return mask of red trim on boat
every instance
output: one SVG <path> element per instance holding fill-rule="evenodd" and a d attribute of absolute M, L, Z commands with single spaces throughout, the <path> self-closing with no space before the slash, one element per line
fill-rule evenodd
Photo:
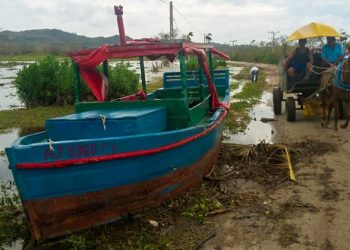
<path fill-rule="evenodd" d="M 16 169 L 34 169 L 57 168 L 62 168 L 74 165 L 78 165 L 97 162 L 104 161 L 108 161 L 112 160 L 129 158 L 133 157 L 137 157 L 159 153 L 168 150 L 184 145 L 201 137 L 207 134 L 221 123 L 227 114 L 227 110 L 223 110 L 223 112 L 218 120 L 211 126 L 200 133 L 197 134 L 177 142 L 170 144 L 157 148 L 122 153 L 105 155 L 94 157 L 87 157 L 82 159 L 64 160 L 49 162 L 20 163 L 16 164 Z"/>

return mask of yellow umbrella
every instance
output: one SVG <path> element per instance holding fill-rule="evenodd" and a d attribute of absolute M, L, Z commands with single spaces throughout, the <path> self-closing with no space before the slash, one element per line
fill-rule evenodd
<path fill-rule="evenodd" d="M 291 34 L 287 39 L 287 41 L 288 41 L 311 38 L 320 37 L 338 37 L 343 38 L 344 36 L 338 32 L 332 27 L 321 23 L 314 23 L 314 22 L 300 28 Z"/>

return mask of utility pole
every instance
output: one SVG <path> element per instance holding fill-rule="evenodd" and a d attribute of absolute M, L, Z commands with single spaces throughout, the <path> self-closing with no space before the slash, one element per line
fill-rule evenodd
<path fill-rule="evenodd" d="M 273 53 L 275 47 L 275 43 L 276 39 L 275 41 L 275 35 L 279 33 L 279 31 L 268 31 L 269 34 L 272 34 L 272 51 Z"/>
<path fill-rule="evenodd" d="M 230 40 L 230 42 L 232 45 L 231 44 L 232 48 L 232 55 L 234 55 L 234 46 L 237 41 L 238 40 Z"/>
<path fill-rule="evenodd" d="M 230 46 L 234 47 L 234 46 L 237 41 L 238 40 L 230 40 L 230 42 L 232 45 Z"/>
<path fill-rule="evenodd" d="M 203 42 L 205 45 L 206 41 L 206 34 L 204 33 L 203 39 L 204 38 Z"/>
<path fill-rule="evenodd" d="M 174 35 L 173 24 L 173 3 L 174 2 L 170 1 L 170 39 L 173 43 L 174 39 Z"/>

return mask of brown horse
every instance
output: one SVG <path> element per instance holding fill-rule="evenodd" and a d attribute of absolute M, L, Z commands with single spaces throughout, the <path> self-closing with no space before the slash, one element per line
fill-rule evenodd
<path fill-rule="evenodd" d="M 347 104 L 346 120 L 344 124 L 341 125 L 341 128 L 345 129 L 348 125 L 350 118 L 350 91 L 348 91 L 341 89 L 337 87 L 333 84 L 332 94 L 333 98 L 333 105 L 335 110 L 334 117 L 334 131 L 337 132 L 337 123 L 339 115 L 339 103 L 343 102 Z M 350 89 L 350 57 L 348 60 L 344 61 L 344 62 L 341 69 L 342 80 L 343 84 L 348 85 Z"/>
<path fill-rule="evenodd" d="M 321 126 L 324 127 L 328 127 L 330 122 L 330 115 L 333 108 L 333 93 L 332 91 L 333 87 L 332 82 L 334 75 L 335 71 L 335 67 L 331 67 L 323 72 L 321 75 L 320 85 L 319 94 L 320 99 L 323 110 L 322 117 Z M 327 111 L 327 121 L 326 118 L 326 109 Z"/>

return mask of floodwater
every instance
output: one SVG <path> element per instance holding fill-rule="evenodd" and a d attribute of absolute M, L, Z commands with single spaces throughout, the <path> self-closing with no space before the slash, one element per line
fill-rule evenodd
<path fill-rule="evenodd" d="M 0 182 L 11 180 L 13 180 L 13 178 L 11 172 L 8 168 L 8 162 L 7 158 L 4 154 L 4 149 L 13 143 L 18 137 L 18 129 L 14 129 L 6 133 L 0 134 L 0 153 L 1 151 L 0 158 Z"/>
<path fill-rule="evenodd" d="M 145 79 L 147 84 L 162 79 L 164 71 L 165 72 L 174 72 L 179 71 L 180 66 L 178 61 L 174 61 L 173 63 L 169 63 L 168 67 L 164 67 L 163 63 L 161 60 L 157 60 L 151 61 L 146 60 L 144 61 L 145 73 Z M 123 61 L 129 65 L 129 69 L 133 70 L 137 73 L 140 74 L 140 64 L 138 60 L 134 60 L 136 61 Z M 119 63 L 121 63 L 117 61 L 115 61 L 110 63 L 111 66 L 113 66 Z"/>
<path fill-rule="evenodd" d="M 19 70 L 23 68 L 25 64 L 21 63 L 16 63 L 16 65 L 10 66 L 4 66 L 0 65 L 0 101 L 1 99 L 0 106 L 0 110 L 5 110 L 13 108 L 24 107 L 24 106 L 19 99 L 16 93 L 16 90 L 14 85 L 13 82 Z M 1 62 L 5 64 L 10 62 L 8 62 Z"/>
<path fill-rule="evenodd" d="M 235 134 L 224 133 L 225 140 L 224 141 L 225 143 L 248 144 L 257 144 L 262 141 L 269 143 L 273 143 L 274 134 L 273 125 L 269 121 L 274 121 L 274 114 L 271 106 L 266 103 L 271 100 L 272 96 L 270 92 L 265 91 L 261 98 L 261 102 L 257 105 L 253 107 L 249 114 L 252 119 L 250 123 L 248 124 L 247 128 L 244 132 Z"/>

